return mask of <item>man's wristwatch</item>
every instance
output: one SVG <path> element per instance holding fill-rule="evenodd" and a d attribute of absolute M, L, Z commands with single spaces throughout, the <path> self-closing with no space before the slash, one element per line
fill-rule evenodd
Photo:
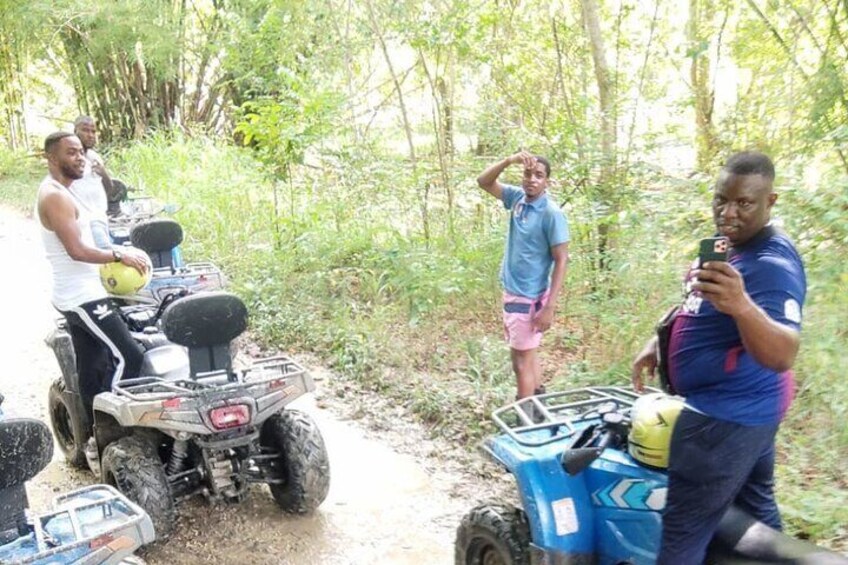
<path fill-rule="evenodd" d="M 114 263 L 115 262 L 121 262 L 123 257 L 123 254 L 119 251 L 113 248 L 112 250 Z"/>

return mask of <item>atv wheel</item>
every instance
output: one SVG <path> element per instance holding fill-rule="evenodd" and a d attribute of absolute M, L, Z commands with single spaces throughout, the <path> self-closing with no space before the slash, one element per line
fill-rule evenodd
<path fill-rule="evenodd" d="M 294 410 L 287 410 L 269 418 L 263 425 L 260 436 L 260 445 L 280 452 L 280 457 L 270 464 L 279 469 L 284 480 L 282 484 L 269 484 L 272 495 L 279 506 L 288 513 L 303 514 L 311 512 L 323 502 L 328 493 L 330 478 L 329 460 L 324 441 L 316 424 L 307 414 Z"/>
<path fill-rule="evenodd" d="M 75 412 L 69 404 L 69 400 L 65 394 L 66 388 L 63 378 L 58 378 L 51 385 L 48 395 L 48 406 L 51 426 L 60 448 L 69 464 L 75 468 L 88 469 L 87 461 L 84 449 L 89 434 L 85 432 L 83 423 L 77 418 L 72 417 Z"/>
<path fill-rule="evenodd" d="M 125 436 L 110 444 L 104 449 L 101 459 L 101 467 L 102 481 L 115 487 L 122 493 L 145 510 L 151 517 L 158 540 L 167 538 L 173 531 L 176 518 L 176 513 L 170 487 L 162 465 L 155 448 L 151 443 L 138 436 Z"/>
<path fill-rule="evenodd" d="M 523 511 L 510 506 L 498 505 L 480 505 L 466 514 L 457 530 L 455 546 L 455 565 L 529 565 L 530 561 L 529 553 L 530 535 L 526 517 Z"/>

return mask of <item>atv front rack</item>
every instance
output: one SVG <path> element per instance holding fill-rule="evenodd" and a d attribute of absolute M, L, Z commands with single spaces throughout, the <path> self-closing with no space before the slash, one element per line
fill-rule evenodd
<path fill-rule="evenodd" d="M 200 373 L 194 378 L 188 379 L 170 380 L 157 377 L 143 377 L 118 381 L 113 387 L 112 393 L 136 402 L 144 402 L 154 400 L 164 400 L 177 396 L 185 398 L 208 395 L 212 393 L 232 393 L 244 391 L 254 387 L 265 387 L 278 381 L 301 382 L 303 391 L 308 392 L 314 390 L 314 383 L 307 370 L 289 356 L 282 355 L 255 360 L 249 368 L 242 371 L 232 373 L 225 370 Z"/>
<path fill-rule="evenodd" d="M 492 417 L 497 426 L 517 443 L 530 447 L 537 447 L 571 437 L 578 431 L 579 424 L 592 419 L 600 419 L 603 413 L 613 411 L 628 411 L 640 394 L 629 388 L 610 386 L 600 387 L 589 387 L 526 397 L 494 411 Z M 659 392 L 661 391 L 646 386 L 646 392 Z"/>

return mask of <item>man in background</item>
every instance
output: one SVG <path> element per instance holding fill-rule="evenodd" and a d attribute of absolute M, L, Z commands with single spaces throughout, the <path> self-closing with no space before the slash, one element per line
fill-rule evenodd
<path fill-rule="evenodd" d="M 103 249 L 111 249 L 111 241 L 108 234 L 107 215 L 108 202 L 115 198 L 116 187 L 104 164 L 103 158 L 93 149 L 97 143 L 97 131 L 94 119 L 88 116 L 80 116 L 74 122 L 74 132 L 82 144 L 84 153 L 85 165 L 82 178 L 73 181 L 69 189 L 79 200 L 93 218 L 92 228 L 96 246 Z"/>
<path fill-rule="evenodd" d="M 550 175 L 550 165 L 546 158 L 521 151 L 488 167 L 477 179 L 478 185 L 487 192 L 503 202 L 504 207 L 510 211 L 510 221 L 500 276 L 503 288 L 503 317 L 505 336 L 510 347 L 512 364 L 517 382 L 517 398 L 544 393 L 541 366 L 537 351 L 541 343 L 542 334 L 551 327 L 558 299 L 567 269 L 569 232 L 567 219 L 557 204 L 549 198 L 547 191 Z M 523 178 L 521 187 L 502 184 L 498 180 L 499 175 L 510 165 L 522 165 Z"/>

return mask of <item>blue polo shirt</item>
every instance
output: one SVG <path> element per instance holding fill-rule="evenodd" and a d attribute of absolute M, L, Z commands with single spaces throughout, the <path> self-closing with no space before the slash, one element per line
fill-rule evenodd
<path fill-rule="evenodd" d="M 531 203 L 526 202 L 524 190 L 516 186 L 504 185 L 502 195 L 504 207 L 510 211 L 510 220 L 503 261 L 501 267 L 501 281 L 505 290 L 511 294 L 534 299 L 543 294 L 549 287 L 551 270 L 553 265 L 552 247 L 569 241 L 569 232 L 567 219 L 559 207 L 544 193 Z"/>
<path fill-rule="evenodd" d="M 778 373 L 761 365 L 745 351 L 736 323 L 731 317 L 716 310 L 712 304 L 691 287 L 693 279 L 691 268 L 685 280 L 686 298 L 673 327 L 669 349 L 669 372 L 672 385 L 696 409 L 711 417 L 750 426 L 779 423 L 794 397 L 794 379 L 791 371 Z M 750 241 L 731 250 L 729 261 L 742 275 L 747 293 L 772 319 L 797 331 L 801 328 L 802 310 L 806 292 L 806 277 L 801 259 L 789 238 L 768 225 Z"/>

